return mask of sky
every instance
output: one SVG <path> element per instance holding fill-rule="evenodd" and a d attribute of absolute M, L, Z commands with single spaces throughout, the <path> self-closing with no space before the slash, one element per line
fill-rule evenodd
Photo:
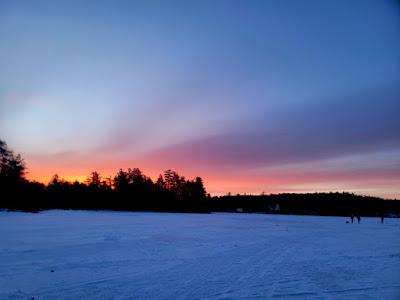
<path fill-rule="evenodd" d="M 105 176 L 114 175 L 120 168 L 137 167 L 154 179 L 166 169 L 172 169 L 189 178 L 201 175 L 210 194 L 346 191 L 389 198 L 400 198 L 400 2 L 396 1 L 341 0 L 329 1 L 239 1 L 110 1 L 41 1 L 37 0 L 19 1 L 0 0 L 0 138 L 26 159 L 29 179 L 47 182 L 55 172 L 69 180 L 84 180 L 93 169 Z"/>

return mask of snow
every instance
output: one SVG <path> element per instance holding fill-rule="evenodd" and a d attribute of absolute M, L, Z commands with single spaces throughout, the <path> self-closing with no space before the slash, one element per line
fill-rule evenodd
<path fill-rule="evenodd" d="M 386 219 L 384 224 L 380 224 L 378 218 L 363 218 L 360 224 L 346 224 L 346 218 L 334 217 L 297 216 L 253 214 L 193 214 L 67 211 L 48 211 L 37 214 L 10 212 L 0 212 L 0 299 L 213 299 L 400 299 L 400 219 Z"/>

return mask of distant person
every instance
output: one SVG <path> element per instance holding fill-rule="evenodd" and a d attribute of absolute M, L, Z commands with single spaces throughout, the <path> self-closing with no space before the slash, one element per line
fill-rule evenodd
<path fill-rule="evenodd" d="M 381 224 L 384 224 L 384 217 L 383 213 L 380 217 L 381 221 Z"/>
<path fill-rule="evenodd" d="M 350 217 L 351 218 L 351 222 L 353 225 L 354 219 L 354 215 L 352 213 Z"/>
<path fill-rule="evenodd" d="M 357 215 L 357 220 L 359 225 L 361 220 L 361 219 L 360 215 Z"/>

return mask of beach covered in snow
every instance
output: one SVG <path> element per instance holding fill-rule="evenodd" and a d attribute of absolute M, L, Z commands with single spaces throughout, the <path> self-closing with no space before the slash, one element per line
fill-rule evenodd
<path fill-rule="evenodd" d="M 384 225 L 376 218 L 362 218 L 361 224 L 346 224 L 346 218 L 336 217 L 298 216 L 255 214 L 191 214 L 88 211 L 46 211 L 37 214 L 13 212 L 0 212 L 0 299 L 270 299 L 400 299 L 400 219 L 386 219 Z"/>

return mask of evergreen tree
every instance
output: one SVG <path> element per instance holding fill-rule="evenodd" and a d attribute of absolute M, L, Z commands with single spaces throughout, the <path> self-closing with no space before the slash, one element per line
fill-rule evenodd
<path fill-rule="evenodd" d="M 4 141 L 0 140 L 0 186 L 2 189 L 4 191 L 16 189 L 18 185 L 19 185 L 25 181 L 25 171 L 26 169 L 24 161 L 20 155 L 16 155 L 9 149 L 7 145 Z"/>

